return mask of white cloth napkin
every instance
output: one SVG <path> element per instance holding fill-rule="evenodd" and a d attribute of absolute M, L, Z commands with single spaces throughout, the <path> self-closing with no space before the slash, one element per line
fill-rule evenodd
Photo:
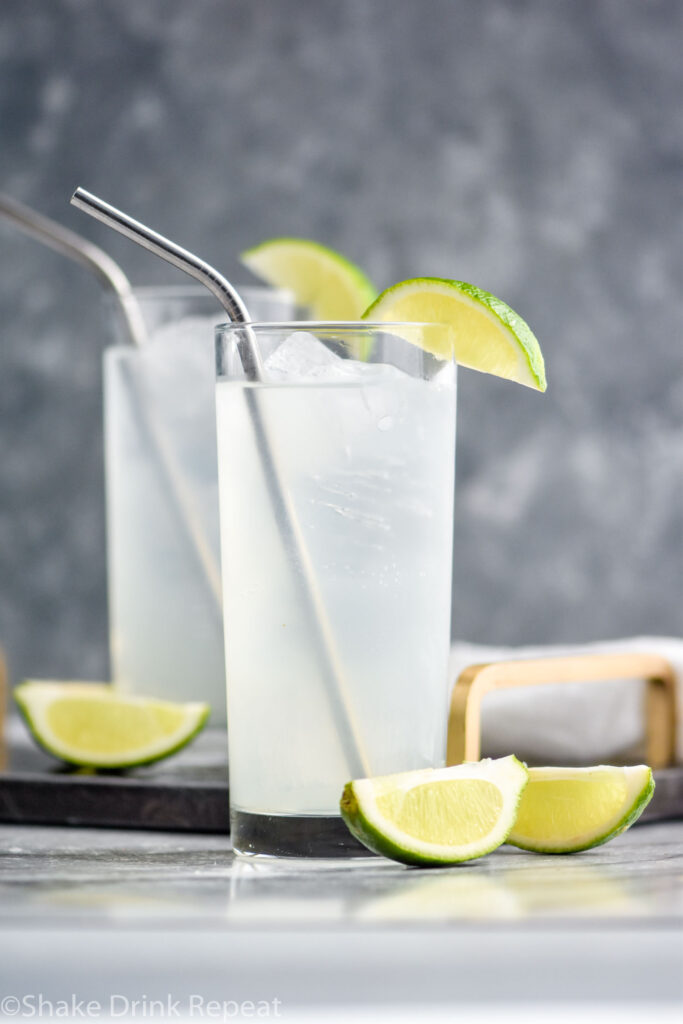
<path fill-rule="evenodd" d="M 482 704 L 482 756 L 502 756 L 511 752 L 534 763 L 553 764 L 583 764 L 644 759 L 644 728 L 643 699 L 645 687 L 626 680 L 616 680 L 597 684 L 575 683 L 495 691 L 487 695 Z M 663 637 L 639 637 L 584 645 L 506 648 L 454 642 L 451 652 L 451 677 L 454 681 L 463 669 L 472 664 L 504 660 L 590 654 L 639 652 L 659 654 L 671 662 L 678 675 L 679 715 L 677 726 L 677 761 L 683 761 L 683 730 L 679 710 L 683 702 L 683 640 Z"/>

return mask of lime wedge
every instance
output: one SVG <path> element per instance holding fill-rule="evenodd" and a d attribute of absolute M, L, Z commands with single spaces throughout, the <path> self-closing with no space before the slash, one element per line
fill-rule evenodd
<path fill-rule="evenodd" d="M 374 852 L 409 865 L 444 865 L 460 863 L 486 854 L 504 842 L 515 820 L 521 794 L 527 779 L 527 768 L 513 756 L 496 760 L 485 760 L 442 769 L 428 769 L 352 781 L 346 785 L 340 802 L 341 814 L 353 835 Z"/>
<path fill-rule="evenodd" d="M 340 254 L 314 241 L 295 238 L 276 238 L 261 243 L 243 252 L 240 257 L 242 263 L 271 286 L 288 289 L 294 294 L 297 304 L 309 307 L 311 319 L 334 321 L 357 320 L 377 294 L 377 290 L 362 271 Z"/>
<path fill-rule="evenodd" d="M 629 767 L 600 766 L 585 768 L 562 768 L 550 767 L 529 769 L 529 782 L 522 796 L 516 822 L 506 842 L 527 850 L 549 853 L 571 853 L 600 845 L 617 836 L 636 821 L 652 797 L 654 785 L 651 769 L 644 765 Z"/>
<path fill-rule="evenodd" d="M 210 709 L 206 703 L 179 703 L 122 695 L 110 685 L 72 682 L 26 681 L 15 688 L 14 696 L 33 736 L 42 747 L 57 758 L 74 765 L 114 769 L 146 764 L 164 758 L 182 748 L 199 732 L 206 722 Z"/>
<path fill-rule="evenodd" d="M 461 365 L 518 382 L 541 391 L 547 390 L 543 357 L 537 340 L 525 321 L 504 302 L 476 286 L 459 281 L 437 278 L 416 278 L 399 283 L 381 293 L 363 314 L 363 319 L 384 322 L 414 321 L 445 324 L 450 329 L 442 333 L 443 345 L 432 353 L 442 358 L 453 358 Z"/>

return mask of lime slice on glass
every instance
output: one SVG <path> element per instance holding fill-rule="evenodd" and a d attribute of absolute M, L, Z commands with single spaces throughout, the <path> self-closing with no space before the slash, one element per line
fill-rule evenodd
<path fill-rule="evenodd" d="M 261 243 L 243 252 L 240 257 L 242 263 L 271 286 L 290 290 L 294 295 L 297 304 L 308 307 L 312 319 L 334 321 L 357 320 L 377 294 L 377 290 L 360 269 L 340 254 L 314 241 L 295 238 L 276 238 Z"/>
<path fill-rule="evenodd" d="M 109 685 L 72 682 L 26 681 L 15 688 L 14 696 L 34 738 L 49 753 L 70 764 L 89 767 L 114 769 L 146 764 L 168 756 L 185 746 L 201 729 L 207 721 L 210 709 L 206 703 L 178 703 L 123 695 Z"/>
<path fill-rule="evenodd" d="M 516 818 L 520 797 L 527 780 L 527 768 L 513 756 L 494 760 L 489 759 L 442 769 L 428 769 L 352 781 L 346 785 L 340 803 L 341 814 L 353 835 L 372 851 L 408 865 L 448 865 L 470 860 L 490 852 L 504 842 Z"/>
<path fill-rule="evenodd" d="M 508 843 L 531 851 L 549 853 L 571 853 L 600 845 L 617 836 L 636 821 L 653 796 L 654 784 L 651 769 L 644 765 L 629 767 L 600 766 L 585 768 L 542 767 L 529 769 L 529 782 L 523 793 L 516 821 L 507 839 Z"/>
<path fill-rule="evenodd" d="M 450 330 L 442 332 L 443 345 L 432 353 L 442 358 L 453 358 L 461 365 L 518 382 L 541 391 L 546 391 L 544 360 L 537 340 L 526 322 L 503 301 L 474 285 L 454 280 L 426 277 L 401 282 L 384 291 L 363 313 L 363 320 L 386 322 L 414 321 L 446 324 Z"/>

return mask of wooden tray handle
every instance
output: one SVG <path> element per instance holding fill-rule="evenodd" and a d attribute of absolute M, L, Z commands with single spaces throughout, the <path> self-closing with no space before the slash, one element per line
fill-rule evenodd
<path fill-rule="evenodd" d="M 674 763 L 676 748 L 676 676 L 671 663 L 657 654 L 629 653 L 547 658 L 489 663 L 469 666 L 458 677 L 452 693 L 448 726 L 447 765 L 479 760 L 481 744 L 481 701 L 490 690 L 571 682 L 598 682 L 617 679 L 646 681 L 647 686 L 644 710 L 646 719 L 646 745 L 648 764 L 655 769 Z"/>

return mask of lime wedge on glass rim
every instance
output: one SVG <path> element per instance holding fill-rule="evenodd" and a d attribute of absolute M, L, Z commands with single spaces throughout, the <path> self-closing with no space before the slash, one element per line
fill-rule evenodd
<path fill-rule="evenodd" d="M 372 851 L 408 865 L 449 865 L 471 860 L 490 852 L 504 842 L 515 820 L 521 795 L 527 780 L 527 768 L 513 756 L 494 760 L 489 759 L 441 769 L 428 769 L 351 781 L 345 786 L 340 805 L 341 814 L 351 833 Z"/>
<path fill-rule="evenodd" d="M 651 799 L 655 785 L 650 768 L 644 765 L 617 767 L 603 765 L 585 768 L 559 767 L 529 768 L 529 782 L 523 793 L 516 821 L 506 842 L 524 849 L 544 853 L 571 853 L 601 845 L 622 833 L 638 818 Z"/>
<path fill-rule="evenodd" d="M 367 321 L 394 322 L 412 321 L 444 324 L 448 329 L 442 334 L 443 344 L 432 353 L 442 358 L 454 358 L 459 365 L 508 379 L 541 391 L 546 390 L 544 361 L 538 341 L 525 321 L 504 302 L 480 288 L 465 282 L 443 278 L 423 277 L 401 282 L 385 290 L 362 314 Z"/>
<path fill-rule="evenodd" d="M 27 681 L 14 688 L 14 697 L 35 740 L 49 753 L 67 763 L 85 767 L 115 769 L 147 764 L 168 756 L 184 747 L 205 726 L 210 710 L 206 703 L 179 703 L 125 695 L 106 684 L 69 682 Z"/>
<path fill-rule="evenodd" d="M 308 307 L 311 319 L 327 321 L 357 320 L 377 295 L 377 291 L 362 270 L 334 250 L 311 240 L 285 237 L 265 241 L 244 251 L 240 256 L 240 261 L 255 274 L 271 286 L 287 289 L 292 292 L 298 305 Z"/>

